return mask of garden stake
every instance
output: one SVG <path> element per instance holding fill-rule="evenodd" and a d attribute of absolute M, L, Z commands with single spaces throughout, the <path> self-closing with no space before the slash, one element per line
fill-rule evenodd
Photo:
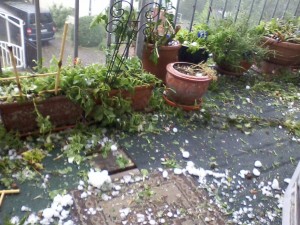
<path fill-rule="evenodd" d="M 20 82 L 19 75 L 17 71 L 15 58 L 13 54 L 12 47 L 13 46 L 8 46 L 8 49 L 9 51 L 12 64 L 16 79 L 17 85 L 19 90 L 19 94 L 21 98 L 22 96 L 22 91 Z"/>
<path fill-rule="evenodd" d="M 16 189 L 12 190 L 0 190 L 0 207 L 1 207 L 5 194 L 13 194 L 20 193 L 20 189 Z"/>
<path fill-rule="evenodd" d="M 55 90 L 55 95 L 57 95 L 59 86 L 60 78 L 61 69 L 63 56 L 65 45 L 66 37 L 68 29 L 68 25 L 69 24 L 65 23 L 64 27 L 62 43 L 61 42 L 60 57 L 58 63 L 58 71 L 56 75 Z"/>

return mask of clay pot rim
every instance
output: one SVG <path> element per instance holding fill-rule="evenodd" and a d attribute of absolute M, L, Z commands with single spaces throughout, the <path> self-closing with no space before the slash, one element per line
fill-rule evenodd
<path fill-rule="evenodd" d="M 265 42 L 265 43 L 262 44 L 265 45 L 272 45 L 283 46 L 287 48 L 299 48 L 300 46 L 300 44 L 289 42 L 285 41 L 279 42 L 274 39 L 270 37 L 265 36 L 263 37 Z"/>
<path fill-rule="evenodd" d="M 177 49 L 180 49 L 182 45 L 180 43 L 177 45 L 163 46 L 159 46 L 159 50 L 169 51 L 173 51 Z M 146 46 L 149 48 L 154 48 L 154 44 L 148 43 L 145 42 Z"/>
<path fill-rule="evenodd" d="M 200 110 L 201 108 L 202 99 L 201 98 L 201 103 L 197 105 L 185 105 L 179 104 L 170 100 L 165 94 L 163 94 L 163 98 L 167 104 L 173 107 L 175 107 L 183 109 L 185 111 L 191 111 Z"/>
<path fill-rule="evenodd" d="M 197 65 L 192 63 L 186 62 L 176 62 L 172 63 L 169 63 L 167 66 L 167 72 L 174 74 L 172 75 L 180 79 L 188 80 L 196 82 L 210 81 L 213 79 L 209 77 L 208 76 L 198 77 L 190 75 L 186 75 L 186 74 L 180 72 L 174 68 L 174 65 L 177 64 L 186 64 Z"/>

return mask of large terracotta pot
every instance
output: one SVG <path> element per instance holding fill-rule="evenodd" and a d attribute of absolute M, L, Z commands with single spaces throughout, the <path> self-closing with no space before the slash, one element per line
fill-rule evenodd
<path fill-rule="evenodd" d="M 220 74 L 222 74 L 232 76 L 240 76 L 242 75 L 249 70 L 252 65 L 252 64 L 249 63 L 245 61 L 243 61 L 240 63 L 240 67 L 236 68 L 231 67 L 230 65 L 224 64 L 217 64 L 216 69 Z"/>
<path fill-rule="evenodd" d="M 158 62 L 156 65 L 150 58 L 150 56 L 153 50 L 154 46 L 153 44 L 148 44 L 144 46 L 142 59 L 143 67 L 145 70 L 153 74 L 158 78 L 162 80 L 165 84 L 166 70 L 166 66 L 170 63 L 179 61 L 178 60 L 178 52 L 181 46 L 182 45 L 168 46 L 163 46 L 159 47 L 159 55 Z"/>
<path fill-rule="evenodd" d="M 211 78 L 207 76 L 199 77 L 194 76 L 185 74 L 180 72 L 173 67 L 177 64 L 188 65 L 194 65 L 190 63 L 179 62 L 171 63 L 166 66 L 167 71 L 166 80 L 167 94 L 167 98 L 179 104 L 184 105 L 190 105 L 201 104 L 202 97 L 208 89 Z"/>
<path fill-rule="evenodd" d="M 268 49 L 272 51 L 271 52 L 266 60 L 266 61 L 274 64 L 278 64 L 284 66 L 289 66 L 299 68 L 300 66 L 300 44 L 298 44 L 287 42 L 279 42 L 272 38 L 266 37 L 264 37 L 264 42 L 263 46 L 268 47 Z"/>
<path fill-rule="evenodd" d="M 146 109 L 148 107 L 150 99 L 152 95 L 153 89 L 154 89 L 153 85 L 141 85 L 143 86 L 139 86 L 135 87 L 133 92 L 132 92 L 125 90 L 113 90 L 110 92 L 110 96 L 113 96 L 120 95 L 124 98 L 130 100 L 131 100 L 131 105 L 133 110 L 138 111 L 142 111 Z"/>
<path fill-rule="evenodd" d="M 61 130 L 73 126 L 82 119 L 83 109 L 82 111 L 81 107 L 74 103 L 64 96 L 56 96 L 36 103 L 38 111 L 42 114 L 43 117 L 49 116 L 51 122 L 54 127 L 54 130 Z M 18 132 L 23 136 L 38 132 L 37 118 L 37 114 L 34 105 L 32 101 L 29 102 L 17 103 L 6 103 L 0 104 L 0 113 L 2 120 L 3 124 L 7 131 L 11 131 Z"/>

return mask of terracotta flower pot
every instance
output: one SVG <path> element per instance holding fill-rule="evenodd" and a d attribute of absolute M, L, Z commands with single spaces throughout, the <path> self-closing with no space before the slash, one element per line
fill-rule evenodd
<path fill-rule="evenodd" d="M 240 76 L 242 75 L 249 70 L 252 65 L 252 64 L 249 63 L 245 61 L 243 61 L 240 63 L 240 67 L 236 68 L 233 68 L 232 66 L 224 64 L 217 64 L 216 69 L 220 74 L 222 74 L 232 76 Z"/>
<path fill-rule="evenodd" d="M 110 95 L 111 96 L 115 96 L 120 94 L 123 98 L 130 100 L 131 100 L 131 105 L 133 110 L 138 111 L 142 111 L 146 109 L 148 107 L 150 99 L 151 98 L 154 87 L 151 85 L 141 85 L 143 86 L 139 86 L 135 87 L 134 92 L 132 92 L 124 90 L 111 90 Z"/>
<path fill-rule="evenodd" d="M 148 44 L 144 46 L 144 47 L 142 59 L 143 67 L 145 70 L 153 74 L 158 78 L 162 80 L 165 84 L 166 70 L 166 66 L 170 63 L 179 61 L 178 60 L 178 52 L 181 46 L 182 45 L 168 46 L 161 46 L 159 49 L 159 55 L 158 62 L 156 65 L 150 58 L 150 56 L 153 50 L 154 46 L 153 44 Z"/>
<path fill-rule="evenodd" d="M 49 116 L 51 122 L 54 127 L 54 130 L 61 130 L 73 126 L 82 119 L 83 110 L 76 104 L 71 101 L 65 96 L 56 96 L 36 103 L 38 110 L 44 117 Z M 0 113 L 2 120 L 3 124 L 7 131 L 19 132 L 23 137 L 32 133 L 36 133 L 39 129 L 36 121 L 37 116 L 33 102 L 29 102 L 19 103 L 6 103 L 0 104 Z"/>
<path fill-rule="evenodd" d="M 186 65 L 194 65 L 190 63 L 178 62 L 175 63 L 171 63 L 167 65 L 166 85 L 167 89 L 167 96 L 170 100 L 182 105 L 193 105 L 197 104 L 200 105 L 202 97 L 208 89 L 211 78 L 207 76 L 199 77 L 185 74 L 180 72 L 173 67 L 177 64 Z"/>
<path fill-rule="evenodd" d="M 271 52 L 266 60 L 266 61 L 274 64 L 278 64 L 284 66 L 289 66 L 293 67 L 298 68 L 300 67 L 300 44 L 298 44 L 287 42 L 279 42 L 272 38 L 266 37 L 264 37 L 264 42 L 263 46 L 268 47 L 268 49 L 272 51 Z"/>

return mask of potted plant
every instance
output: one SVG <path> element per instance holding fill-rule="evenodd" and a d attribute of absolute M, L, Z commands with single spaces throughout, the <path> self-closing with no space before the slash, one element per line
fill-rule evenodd
<path fill-rule="evenodd" d="M 241 75 L 249 69 L 255 61 L 258 61 L 264 57 L 267 51 L 261 47 L 260 48 L 261 35 L 257 32 L 255 28 L 250 27 L 246 20 L 240 20 L 236 22 L 232 19 L 228 18 L 229 19 L 215 20 L 211 25 L 209 31 L 209 35 L 207 39 L 207 46 L 209 50 L 213 55 L 213 58 L 216 63 L 216 68 L 219 73 L 238 76 Z"/>
<path fill-rule="evenodd" d="M 216 80 L 216 71 L 205 64 L 195 64 L 184 62 L 175 62 L 167 65 L 166 86 L 166 91 L 164 97 L 168 104 L 180 107 L 187 110 L 199 109 L 201 105 L 202 101 L 202 97 L 208 89 L 209 85 L 212 80 Z"/>
<path fill-rule="evenodd" d="M 78 65 L 74 67 L 70 66 L 62 71 L 62 89 L 70 99 L 78 103 L 83 109 L 87 120 L 96 121 L 101 123 L 104 125 L 112 125 L 118 123 L 121 117 L 125 115 L 131 115 L 135 111 L 143 111 L 148 107 L 149 101 L 152 96 L 152 91 L 155 86 L 161 82 L 161 81 L 151 74 L 143 70 L 140 60 L 136 57 L 132 57 L 125 60 L 117 75 L 115 72 L 109 74 L 107 65 L 94 64 L 86 66 Z"/>
<path fill-rule="evenodd" d="M 175 27 L 173 20 L 174 14 L 168 13 L 166 8 L 160 7 L 156 7 L 153 11 L 151 15 L 150 21 L 147 22 L 145 30 L 145 42 L 143 50 L 142 60 L 144 69 L 149 72 L 155 75 L 165 83 L 166 69 L 166 65 L 172 62 L 178 61 L 178 51 L 182 45 L 178 41 L 174 40 L 176 33 L 180 30 L 179 26 Z"/>
<path fill-rule="evenodd" d="M 1 78 L 0 79 L 1 84 L 0 89 L 0 113 L 3 124 L 7 131 L 17 132 L 23 136 L 29 135 L 33 133 L 38 133 L 38 129 L 43 134 L 51 131 L 65 129 L 74 126 L 82 117 L 82 110 L 79 105 L 76 104 L 69 99 L 61 92 L 60 85 L 60 76 L 63 47 L 61 50 L 60 60 L 54 62 L 55 66 L 45 74 L 19 74 L 17 70 L 13 53 L 11 48 L 9 48 L 12 63 L 14 69 L 14 73 L 9 73 Z M 63 37 L 63 43 L 65 40 L 67 29 L 67 25 L 65 25 Z"/>
<path fill-rule="evenodd" d="M 207 24 L 198 24 L 193 27 L 193 29 L 191 32 L 186 29 L 180 29 L 176 35 L 175 39 L 179 41 L 182 45 L 180 49 L 179 48 L 178 59 L 181 62 L 188 62 L 196 64 L 200 63 L 204 63 L 208 60 L 209 54 L 206 45 L 207 35 L 208 37 L 208 31 L 209 29 Z"/>
<path fill-rule="evenodd" d="M 263 46 L 270 50 L 270 52 L 266 58 L 265 61 L 272 64 L 276 64 L 280 66 L 289 67 L 300 68 L 300 32 L 299 28 L 300 24 L 300 16 L 299 18 L 285 19 L 287 20 L 281 19 L 276 19 L 274 18 L 268 22 L 261 22 L 259 26 L 258 25 L 258 30 L 264 35 L 263 42 Z"/>

